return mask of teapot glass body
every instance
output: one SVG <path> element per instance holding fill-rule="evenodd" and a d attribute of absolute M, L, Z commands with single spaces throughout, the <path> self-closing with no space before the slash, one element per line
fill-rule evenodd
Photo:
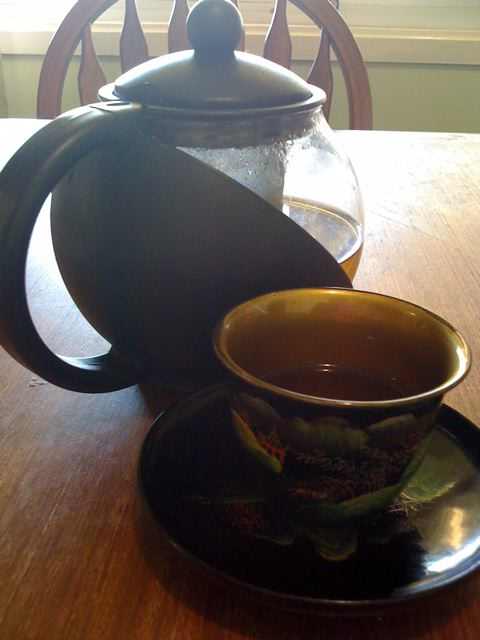
<path fill-rule="evenodd" d="M 306 231 L 330 252 L 352 280 L 357 270 L 363 246 L 364 209 L 358 181 L 350 160 L 341 147 L 338 136 L 331 130 L 319 106 L 309 120 L 309 127 L 294 136 L 279 137 L 265 142 L 233 146 L 215 144 L 215 123 L 210 123 L 211 133 L 204 137 L 214 143 L 209 147 L 196 146 L 180 147 L 186 152 L 232 178 L 273 205 Z M 236 139 L 235 131 L 251 131 L 249 120 L 238 119 L 230 125 L 230 135 Z"/>

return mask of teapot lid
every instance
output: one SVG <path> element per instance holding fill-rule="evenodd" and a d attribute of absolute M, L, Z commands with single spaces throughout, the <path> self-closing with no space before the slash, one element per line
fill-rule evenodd
<path fill-rule="evenodd" d="M 234 50 L 241 38 L 243 23 L 240 13 L 234 4 L 228 0 L 200 0 L 190 11 L 187 21 L 187 31 L 194 49 L 165 55 L 144 63 L 120 76 L 114 84 L 101 89 L 99 95 L 104 100 L 118 99 L 136 102 L 149 106 L 198 112 L 211 112 L 215 115 L 226 112 L 272 109 L 276 112 L 312 109 L 325 101 L 324 91 L 310 85 L 294 73 L 279 65 L 257 56 Z"/>

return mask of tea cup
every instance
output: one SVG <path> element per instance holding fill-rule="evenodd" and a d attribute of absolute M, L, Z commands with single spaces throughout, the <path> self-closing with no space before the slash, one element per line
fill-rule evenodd
<path fill-rule="evenodd" d="M 471 361 L 470 350 L 464 338 L 451 324 L 437 315 L 408 301 L 376 293 L 349 289 L 320 288 L 277 291 L 244 302 L 226 314 L 216 328 L 213 341 L 216 354 L 229 375 L 232 427 L 240 443 L 270 478 L 275 500 L 302 529 L 319 526 L 342 526 L 385 509 L 397 498 L 423 460 L 443 397 L 467 375 Z"/>

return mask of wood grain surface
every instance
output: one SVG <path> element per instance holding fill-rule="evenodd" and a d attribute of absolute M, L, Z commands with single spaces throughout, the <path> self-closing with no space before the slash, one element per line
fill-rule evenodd
<path fill-rule="evenodd" d="M 33 376 L 0 350 L 0 638 L 8 640 L 154 640 L 230 640 L 242 638 L 288 640 L 325 638 L 383 640 L 476 640 L 480 635 L 480 574 L 474 575 L 445 591 L 380 616 L 356 618 L 327 618 L 271 609 L 240 592 L 214 583 L 191 567 L 161 541 L 143 509 L 136 482 L 137 464 L 141 445 L 155 414 L 169 399 L 157 389 L 133 389 L 97 396 L 77 394 L 58 389 Z M 480 339 L 478 317 L 480 306 L 480 135 L 361 132 L 340 133 L 361 181 L 367 215 L 365 251 L 354 286 L 403 297 L 434 310 L 463 331 L 473 350 L 474 366 L 467 380 L 447 398 L 450 404 L 480 425 L 479 375 Z M 27 279 L 33 316 L 49 344 L 65 354 L 88 354 L 101 349 L 104 341 L 87 326 L 63 289 L 48 241 L 48 210 L 46 206 L 32 242 Z M 0 120 L 0 161 L 4 161 L 41 122 Z"/>

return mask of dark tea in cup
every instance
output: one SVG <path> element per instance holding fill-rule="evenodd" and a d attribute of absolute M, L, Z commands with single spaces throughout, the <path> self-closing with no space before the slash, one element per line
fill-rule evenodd
<path fill-rule="evenodd" d="M 319 397 L 337 398 L 345 400 L 385 400 L 403 397 L 410 394 L 405 385 L 401 387 L 394 379 L 383 376 L 372 376 L 369 371 L 322 363 L 309 363 L 300 367 L 278 372 L 265 376 L 265 380 L 276 386 L 291 390 L 301 394 Z"/>

